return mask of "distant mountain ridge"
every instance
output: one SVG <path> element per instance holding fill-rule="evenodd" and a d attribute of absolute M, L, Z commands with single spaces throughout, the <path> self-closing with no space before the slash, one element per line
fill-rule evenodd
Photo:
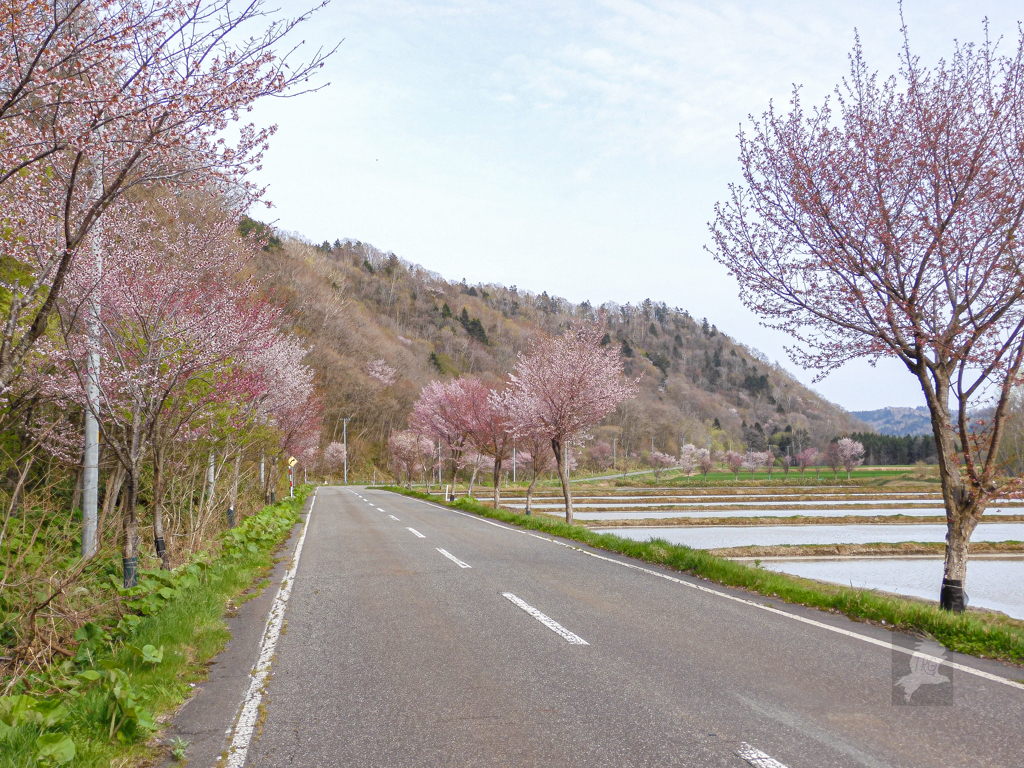
<path fill-rule="evenodd" d="M 853 415 L 872 426 L 878 434 L 897 436 L 914 435 L 928 435 L 932 434 L 930 414 L 927 408 L 923 406 L 914 408 L 902 407 L 888 407 L 880 409 L 867 411 L 852 411 Z"/>

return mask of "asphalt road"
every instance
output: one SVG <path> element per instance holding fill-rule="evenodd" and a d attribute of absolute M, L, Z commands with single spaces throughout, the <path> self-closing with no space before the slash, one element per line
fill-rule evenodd
<path fill-rule="evenodd" d="M 245 766 L 665 766 L 761 768 L 1024 766 L 1024 690 L 943 665 L 936 669 L 892 648 L 892 632 L 738 592 L 614 556 L 571 547 L 542 536 L 390 493 L 359 488 L 323 488 L 317 494 L 262 703 L 260 732 L 248 747 Z M 997 676 L 1024 679 L 1021 669 L 947 653 L 945 659 Z M 908 683 L 895 684 L 909 670 L 922 683 L 905 704 Z M 914 647 L 912 639 L 896 635 L 897 645 Z"/>

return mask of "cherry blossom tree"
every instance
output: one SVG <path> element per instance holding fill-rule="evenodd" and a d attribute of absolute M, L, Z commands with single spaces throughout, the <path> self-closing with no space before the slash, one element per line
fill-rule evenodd
<path fill-rule="evenodd" d="M 840 461 L 847 473 L 847 479 L 850 480 L 850 473 L 854 468 L 863 464 L 865 451 L 862 443 L 848 438 L 842 438 L 836 444 Z"/>
<path fill-rule="evenodd" d="M 599 471 L 604 471 L 610 468 L 613 462 L 613 446 L 605 440 L 599 440 L 589 447 L 588 453 L 589 459 Z"/>
<path fill-rule="evenodd" d="M 500 478 L 503 461 L 511 456 L 515 437 L 515 428 L 512 410 L 514 405 L 508 393 L 489 389 L 479 381 L 468 380 L 465 385 L 466 407 L 463 413 L 467 426 L 467 438 L 477 453 L 487 458 L 487 464 L 492 470 L 494 508 L 498 508 L 500 501 Z"/>
<path fill-rule="evenodd" d="M 806 469 L 814 464 L 817 460 L 819 453 L 817 448 L 809 447 L 796 454 L 794 458 L 797 465 L 800 469 L 801 478 L 803 478 Z"/>
<path fill-rule="evenodd" d="M 479 472 L 493 467 L 494 461 L 492 458 L 478 451 L 474 448 L 469 448 L 464 455 L 464 465 L 471 471 L 466 495 L 472 498 L 472 492 Z"/>
<path fill-rule="evenodd" d="M 221 422 L 225 406 L 250 398 L 259 376 L 239 369 L 236 361 L 265 345 L 265 339 L 275 333 L 279 312 L 256 299 L 254 286 L 238 275 L 251 253 L 235 234 L 234 220 L 203 221 L 200 212 L 174 199 L 132 210 L 133 216 L 118 219 L 116 231 L 108 227 L 107 266 L 102 285 L 104 297 L 100 319 L 106 364 L 99 382 L 103 418 L 98 420 L 105 442 L 125 471 L 124 538 L 125 584 L 132 585 L 137 557 L 138 503 L 143 463 L 150 449 L 154 451 L 153 509 L 155 549 L 167 566 L 162 517 L 164 450 L 180 431 L 198 420 Z M 82 323 L 82 304 L 66 302 L 62 309 L 68 351 L 63 361 L 78 383 L 83 407 L 94 407 L 85 395 L 87 332 Z M 72 276 L 72 287 L 92 279 L 77 273 Z"/>
<path fill-rule="evenodd" d="M 745 458 L 743 454 L 730 450 L 725 453 L 725 462 L 728 467 L 734 474 L 734 480 L 738 480 L 739 471 L 744 468 L 744 464 Z"/>
<path fill-rule="evenodd" d="M 741 468 L 751 471 L 752 480 L 757 470 L 764 466 L 764 458 L 761 452 L 749 450 L 742 456 Z"/>
<path fill-rule="evenodd" d="M 506 389 L 502 396 L 510 417 L 509 423 L 515 443 L 518 447 L 518 460 L 531 480 L 527 488 L 525 514 L 530 515 L 533 494 L 541 474 L 553 470 L 557 471 L 557 466 L 551 448 L 551 442 L 543 425 L 535 420 L 536 413 L 532 408 L 519 407 L 518 402 L 523 395 L 514 389 Z"/>
<path fill-rule="evenodd" d="M 825 465 L 833 471 L 834 479 L 837 479 L 839 469 L 843 468 L 843 459 L 837 442 L 830 442 L 822 454 Z"/>
<path fill-rule="evenodd" d="M 474 397 L 487 397 L 486 391 L 481 395 L 479 381 L 470 377 L 446 382 L 434 381 L 424 387 L 409 418 L 409 426 L 418 433 L 443 443 L 450 457 L 452 484 L 454 488 L 458 469 L 464 466 L 464 454 L 468 446 L 470 423 L 466 416 L 467 412 L 474 407 L 471 403 Z"/>
<path fill-rule="evenodd" d="M 382 359 L 376 359 L 367 364 L 366 370 L 368 375 L 383 387 L 390 387 L 397 379 L 397 370 L 393 367 L 388 365 L 386 361 Z"/>
<path fill-rule="evenodd" d="M 678 466 L 684 468 L 683 459 L 677 460 L 677 458 L 668 454 L 655 450 L 651 452 L 649 459 L 656 479 L 660 479 L 665 470 Z M 690 467 L 687 476 L 692 469 L 692 456 L 687 454 L 687 460 L 690 461 Z"/>
<path fill-rule="evenodd" d="M 684 474 L 687 478 L 693 473 L 697 466 L 698 460 L 697 448 L 691 444 L 685 444 L 680 449 L 680 456 L 678 462 L 679 467 L 683 470 Z"/>
<path fill-rule="evenodd" d="M 714 255 L 739 281 L 742 301 L 773 327 L 788 331 L 799 343 L 790 353 L 800 364 L 827 372 L 854 358 L 897 359 L 920 384 L 931 418 L 947 520 L 944 578 L 940 601 L 945 609 L 962 610 L 970 536 L 991 500 L 1022 494 L 1021 479 L 1002 476 L 997 460 L 1014 387 L 1020 385 L 1024 345 L 1024 274 L 1019 267 L 1024 249 L 1020 235 L 1024 214 L 1024 30 L 1009 55 L 998 54 L 996 42 L 957 44 L 952 55 L 929 68 L 912 54 L 906 29 L 899 74 L 883 80 L 868 68 L 858 41 L 850 60 L 852 69 L 832 101 L 806 113 L 798 89 L 784 112 L 772 107 L 739 139 L 744 182 L 731 188 L 728 200 L 715 208 Z M 983 409 L 989 414 L 983 421 L 971 417 Z"/>
<path fill-rule="evenodd" d="M 429 454 L 432 447 L 431 441 L 412 430 L 396 431 L 392 432 L 388 442 L 388 450 L 395 468 L 399 483 L 402 483 L 402 472 L 406 473 L 407 485 L 411 485 L 414 474 L 423 470 L 424 447 Z"/>
<path fill-rule="evenodd" d="M 697 460 L 698 466 L 706 482 L 708 473 L 715 467 L 716 462 L 716 458 L 712 452 L 706 448 L 697 450 Z"/>
<path fill-rule="evenodd" d="M 2 256 L 18 264 L 25 273 L 4 286 L 10 292 L 0 338 L 0 390 L 9 385 L 29 350 L 46 331 L 74 263 L 92 229 L 129 192 L 156 184 L 187 183 L 199 186 L 219 185 L 254 200 L 259 192 L 243 180 L 257 166 L 273 130 L 242 125 L 234 142 L 225 141 L 225 130 L 260 97 L 295 93 L 324 62 L 320 52 L 305 63 L 289 62 L 290 54 L 275 51 L 308 13 L 291 20 L 273 20 L 261 0 L 239 6 L 229 0 L 183 0 L 171 3 L 138 3 L 109 0 L 71 0 L 67 2 L 24 2 L 6 8 L 0 28 L 0 206 L 3 213 Z"/>
<path fill-rule="evenodd" d="M 522 354 L 510 381 L 510 386 L 517 410 L 524 415 L 522 420 L 531 425 L 533 430 L 549 439 L 555 458 L 564 498 L 566 522 L 571 524 L 573 520 L 572 500 L 566 461 L 567 450 L 571 443 L 578 440 L 621 402 L 636 395 L 639 379 L 631 381 L 624 380 L 622 363 L 616 348 L 600 346 L 604 331 L 592 325 L 568 330 L 561 336 L 541 338 L 534 341 L 527 355 Z"/>
<path fill-rule="evenodd" d="M 322 462 L 323 467 L 328 475 L 333 477 L 343 466 L 346 458 L 346 448 L 344 444 L 336 441 L 328 444 L 323 451 Z"/>

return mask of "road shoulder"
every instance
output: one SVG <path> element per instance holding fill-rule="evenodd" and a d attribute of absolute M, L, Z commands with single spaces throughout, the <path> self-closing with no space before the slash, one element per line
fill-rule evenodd
<path fill-rule="evenodd" d="M 304 503 L 300 518 L 275 556 L 275 567 L 265 578 L 269 578 L 269 585 L 260 590 L 258 595 L 228 612 L 225 622 L 231 637 L 224 650 L 210 661 L 208 679 L 196 686 L 193 696 L 179 708 L 163 732 L 162 739 L 167 742 L 176 737 L 188 741 L 187 756 L 190 766 L 214 766 L 226 754 L 231 734 L 250 683 L 253 666 L 259 656 L 268 614 L 291 562 L 315 494 L 311 492 Z M 167 767 L 181 764 L 169 758 L 162 764 Z"/>

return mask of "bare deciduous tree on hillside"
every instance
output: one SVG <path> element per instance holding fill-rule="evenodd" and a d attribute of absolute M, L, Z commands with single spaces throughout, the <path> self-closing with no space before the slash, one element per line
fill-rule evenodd
<path fill-rule="evenodd" d="M 827 372 L 854 358 L 896 358 L 919 380 L 930 414 L 948 523 L 941 606 L 961 611 L 970 536 L 991 500 L 1021 491 L 1020 480 L 1001 477 L 997 461 L 1013 387 L 1019 383 L 1024 347 L 1024 278 L 1020 232 L 1024 211 L 1024 31 L 1011 55 L 1000 55 L 993 43 L 957 46 L 951 59 L 926 69 L 904 43 L 899 75 L 883 81 L 867 67 L 858 43 L 851 56 L 851 72 L 830 103 L 806 114 L 797 90 L 785 114 L 771 108 L 740 138 L 744 183 L 732 187 L 729 199 L 716 207 L 714 255 L 738 278 L 744 303 L 775 327 L 791 333 L 802 346 L 790 354 L 803 364 Z M 972 413 L 986 407 L 992 409 L 986 421 L 972 420 Z"/>

